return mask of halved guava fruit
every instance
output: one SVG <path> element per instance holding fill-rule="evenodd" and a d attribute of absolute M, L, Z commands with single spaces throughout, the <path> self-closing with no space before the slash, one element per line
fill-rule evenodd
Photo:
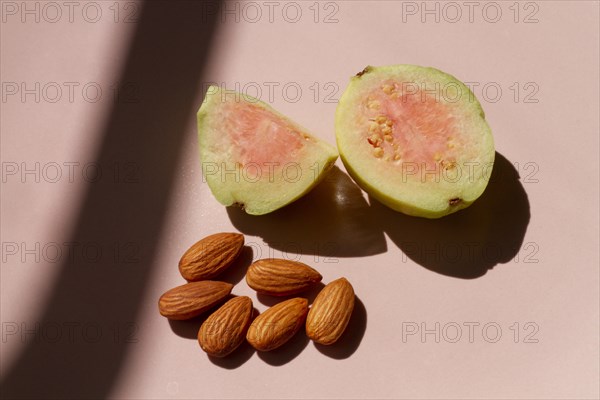
<path fill-rule="evenodd" d="M 453 76 L 433 68 L 410 65 L 395 65 L 380 67 L 368 67 L 352 78 L 337 107 L 335 124 L 337 145 L 343 162 L 348 172 L 359 185 L 374 198 L 391 208 L 409 215 L 431 218 L 438 218 L 467 207 L 484 192 L 491 174 L 495 152 L 493 138 L 480 104 L 469 88 Z"/>
<path fill-rule="evenodd" d="M 207 91 L 204 101 L 197 114 L 200 153 L 203 175 L 216 199 L 225 206 L 240 204 L 248 214 L 259 215 L 268 213 L 280 208 L 301 197 L 322 180 L 325 174 L 334 164 L 338 156 L 335 147 L 311 135 L 303 128 L 258 99 L 211 85 Z"/>

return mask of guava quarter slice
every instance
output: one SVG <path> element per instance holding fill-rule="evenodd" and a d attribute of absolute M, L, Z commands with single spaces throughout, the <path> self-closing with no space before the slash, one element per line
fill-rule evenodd
<path fill-rule="evenodd" d="M 322 180 L 325 174 L 334 164 L 338 156 L 336 148 L 310 134 L 306 130 L 265 103 L 249 96 L 215 86 L 210 86 L 197 115 L 200 153 L 203 176 L 216 199 L 225 206 L 240 205 L 248 214 L 259 215 L 266 214 L 282 207 L 301 197 Z"/>
<path fill-rule="evenodd" d="M 368 67 L 353 77 L 338 104 L 335 121 L 337 146 L 346 169 L 356 182 L 372 197 L 391 208 L 409 215 L 430 218 L 438 218 L 467 207 L 484 192 L 491 174 L 495 153 L 493 137 L 480 104 L 469 88 L 453 76 L 433 68 L 410 65 L 394 65 L 381 67 Z"/>

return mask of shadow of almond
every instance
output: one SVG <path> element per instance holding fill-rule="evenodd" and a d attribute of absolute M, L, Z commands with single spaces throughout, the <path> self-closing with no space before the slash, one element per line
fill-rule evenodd
<path fill-rule="evenodd" d="M 215 357 L 211 356 L 207 356 L 211 363 L 222 368 L 231 370 L 239 367 L 246 363 L 253 355 L 256 351 L 245 339 L 240 346 L 233 352 L 227 356 L 222 358 Z M 198 351 L 202 351 L 200 347 Z"/>
<path fill-rule="evenodd" d="M 192 339 L 197 341 L 198 336 L 198 332 L 201 326 L 208 317 L 220 307 L 219 305 L 197 317 L 187 320 L 173 320 L 169 319 L 168 322 L 172 331 L 180 337 L 187 339 Z"/>
<path fill-rule="evenodd" d="M 227 282 L 235 285 L 244 279 L 248 268 L 251 264 L 253 260 L 254 256 L 254 252 L 252 246 L 243 246 L 241 253 L 231 266 L 224 271 L 221 275 L 216 276 L 213 280 L 217 280 Z"/>
<path fill-rule="evenodd" d="M 290 340 L 278 348 L 267 352 L 263 352 L 257 351 L 258 356 L 266 363 L 273 366 L 281 366 L 287 364 L 298 356 L 307 347 L 309 340 L 305 334 L 304 329 L 300 329 Z"/>
<path fill-rule="evenodd" d="M 293 298 L 298 297 L 306 298 L 310 306 L 318 294 L 325 286 L 324 282 L 319 282 L 304 292 L 292 295 L 284 296 L 274 296 L 262 294 L 257 294 L 257 298 L 259 302 L 266 306 L 271 307 L 279 303 Z"/>
<path fill-rule="evenodd" d="M 230 354 L 225 357 L 221 358 L 208 355 L 207 356 L 210 362 L 222 368 L 227 369 L 235 369 L 239 367 L 249 360 L 256 351 L 245 339 L 245 332 L 244 335 L 244 339 L 238 348 Z M 252 320 L 259 315 L 259 311 L 254 306 L 252 309 L 253 314 L 252 316 Z"/>
<path fill-rule="evenodd" d="M 317 343 L 313 343 L 319 352 L 331 358 L 340 360 L 348 358 L 353 355 L 358 348 L 363 338 L 366 331 L 367 321 L 367 313 L 363 302 L 356 296 L 354 308 L 351 318 L 347 327 L 343 334 L 337 342 L 331 345 L 322 345 Z"/>
<path fill-rule="evenodd" d="M 359 187 L 343 172 L 337 167 L 333 167 L 321 183 L 305 196 L 283 208 L 266 215 L 258 216 L 249 215 L 237 207 L 228 207 L 227 212 L 232 224 L 242 233 L 261 237 L 269 248 L 277 250 L 274 254 L 261 254 L 256 250 L 255 259 L 271 257 L 284 258 L 288 254 L 309 254 L 323 256 L 315 258 L 315 262 L 331 263 L 336 262 L 335 257 L 360 257 L 382 253 L 387 250 L 385 238 L 381 229 L 370 217 L 370 208 Z"/>
<path fill-rule="evenodd" d="M 227 297 L 207 311 L 196 317 L 186 320 L 176 320 L 168 319 L 168 322 L 173 332 L 177 335 L 184 338 L 197 340 L 198 336 L 198 331 L 207 318 L 220 308 L 224 304 L 228 301 L 237 296 L 233 294 L 229 294 Z"/>
<path fill-rule="evenodd" d="M 408 216 L 390 209 L 373 199 L 370 199 L 374 220 L 379 221 L 383 229 L 391 239 L 404 253 L 397 264 L 406 263 L 408 258 L 428 269 L 443 275 L 465 279 L 471 279 L 480 277 L 497 264 L 509 262 L 519 255 L 519 251 L 524 251 L 522 262 L 527 262 L 527 256 L 537 251 L 537 244 L 533 243 L 523 246 L 523 242 L 530 218 L 530 207 L 527 195 L 520 181 L 518 173 L 512 164 L 500 154 L 496 153 L 494 165 L 488 186 L 482 196 L 469 207 L 456 213 L 435 220 Z"/>

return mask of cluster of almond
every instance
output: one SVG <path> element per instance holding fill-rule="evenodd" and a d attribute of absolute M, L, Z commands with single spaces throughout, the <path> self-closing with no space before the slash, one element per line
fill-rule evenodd
<path fill-rule="evenodd" d="M 231 298 L 206 319 L 199 329 L 198 340 L 202 349 L 211 356 L 224 357 L 239 347 L 245 338 L 258 351 L 269 351 L 281 346 L 289 340 L 304 326 L 308 337 L 318 343 L 326 345 L 336 343 L 346 328 L 353 310 L 355 296 L 351 284 L 344 278 L 339 278 L 325 286 L 318 294 L 310 308 L 306 298 L 298 297 L 280 302 L 256 317 L 251 298 L 244 296 Z M 188 283 L 174 288 L 163 294 L 159 300 L 159 312 L 165 317 L 176 320 L 190 319 L 200 315 L 226 300 L 233 288 L 233 284 L 211 280 L 230 266 L 241 253 L 244 243 L 244 236 L 238 233 L 218 233 L 200 240 L 184 253 L 179 264 L 179 270 Z M 246 283 L 259 293 L 274 296 L 286 296 L 298 294 L 305 291 L 323 279 L 319 272 L 303 263 L 281 259 L 261 259 L 250 265 L 246 274 Z"/>

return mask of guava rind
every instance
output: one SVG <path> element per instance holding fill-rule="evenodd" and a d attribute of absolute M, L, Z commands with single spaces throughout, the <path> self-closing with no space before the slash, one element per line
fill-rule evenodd
<path fill-rule="evenodd" d="M 493 138 L 482 107 L 470 89 L 455 77 L 434 68 L 411 65 L 394 65 L 381 67 L 368 67 L 352 78 L 340 100 L 336 112 L 336 140 L 341 158 L 348 172 L 359 185 L 374 198 L 392 209 L 409 215 L 430 218 L 438 218 L 468 207 L 483 193 L 491 174 L 495 152 Z M 365 129 L 372 127 L 376 114 L 388 116 L 393 123 L 392 143 L 372 141 Z M 440 148 L 439 162 L 432 159 L 429 147 Z M 409 174 L 409 166 L 418 168 L 418 180 Z M 448 91 L 462 96 L 448 97 Z M 455 171 L 452 180 L 446 171 Z M 440 93 L 435 93 L 431 88 L 438 88 Z M 456 145 L 447 138 L 459 141 Z M 399 156 L 404 150 L 408 155 Z M 398 154 L 399 159 L 390 159 Z M 400 140 L 404 146 L 397 146 Z M 433 93 L 433 99 L 427 93 Z"/>
<path fill-rule="evenodd" d="M 321 181 L 337 160 L 338 154 L 336 148 L 312 135 L 304 128 L 263 102 L 250 96 L 221 88 L 217 86 L 210 86 L 197 115 L 199 145 L 203 176 L 217 201 L 226 206 L 239 205 L 249 214 L 260 215 L 272 212 L 302 197 Z"/>

